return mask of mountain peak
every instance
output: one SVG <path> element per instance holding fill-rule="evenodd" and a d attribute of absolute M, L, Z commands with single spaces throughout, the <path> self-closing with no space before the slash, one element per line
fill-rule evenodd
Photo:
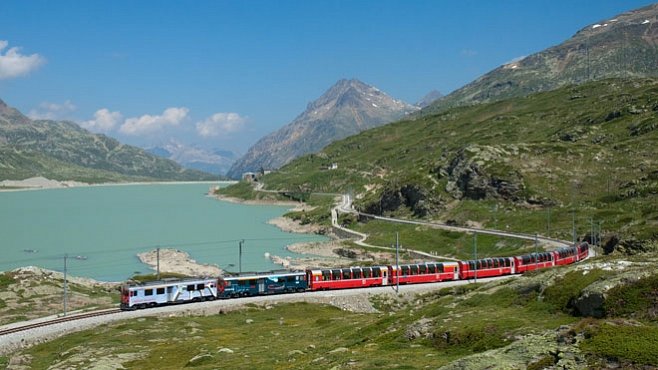
<path fill-rule="evenodd" d="M 262 168 L 275 169 L 302 155 L 318 151 L 332 142 L 371 128 L 395 121 L 419 108 L 393 98 L 380 90 L 359 80 L 353 78 L 339 80 L 316 100 L 308 104 L 307 109 L 288 125 L 258 141 L 245 155 L 236 162 L 228 173 L 229 177 L 238 178 L 245 172 Z"/>
<path fill-rule="evenodd" d="M 511 61 L 496 68 L 427 107 L 426 112 L 433 112 L 455 106 L 484 103 L 551 90 L 564 86 L 609 78 L 648 77 L 658 77 L 658 71 L 655 67 L 658 54 L 658 4 L 653 4 L 648 6 L 619 14 L 586 26 L 577 31 L 574 36 L 559 44 L 525 57 Z"/>

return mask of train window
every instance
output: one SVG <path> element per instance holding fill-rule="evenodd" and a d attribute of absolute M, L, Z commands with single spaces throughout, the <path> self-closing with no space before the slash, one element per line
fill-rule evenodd
<path fill-rule="evenodd" d="M 443 273 L 444 271 L 444 265 L 441 263 L 440 263 L 436 265 L 437 269 L 437 273 Z"/>
<path fill-rule="evenodd" d="M 196 289 L 197 290 L 204 290 L 205 288 L 205 284 L 201 283 L 202 284 L 197 284 Z"/>
<path fill-rule="evenodd" d="M 341 278 L 341 270 L 332 270 L 332 276 L 333 280 L 340 280 Z"/>
<path fill-rule="evenodd" d="M 173 287 L 169 286 L 168 288 L 167 286 L 167 293 L 172 293 L 173 291 Z"/>
<path fill-rule="evenodd" d="M 323 281 L 327 281 L 331 280 L 330 277 L 330 271 L 328 270 L 322 270 L 321 272 Z"/>
<path fill-rule="evenodd" d="M 163 287 L 161 288 L 157 288 L 156 290 L 156 294 L 159 295 L 164 294 L 165 292 L 165 288 Z"/>
<path fill-rule="evenodd" d="M 374 268 L 372 269 L 373 277 L 378 277 L 380 276 L 380 272 L 381 272 L 379 268 Z"/>
<path fill-rule="evenodd" d="M 427 273 L 430 274 L 436 273 L 436 265 L 432 264 L 427 264 Z"/>
<path fill-rule="evenodd" d="M 187 285 L 187 290 L 190 291 L 194 291 L 194 285 Z"/>
<path fill-rule="evenodd" d="M 417 275 L 418 273 L 418 267 L 417 265 L 414 265 L 410 266 L 410 273 L 413 275 Z"/>
<path fill-rule="evenodd" d="M 468 261 L 469 268 L 470 270 L 474 270 L 476 267 L 475 262 L 473 261 Z"/>
<path fill-rule="evenodd" d="M 409 275 L 409 266 L 404 265 L 406 266 L 401 266 L 402 275 L 404 276 Z"/>
<path fill-rule="evenodd" d="M 371 276 L 371 268 L 363 268 L 363 274 L 364 278 L 370 278 Z"/>
<path fill-rule="evenodd" d="M 425 274 L 427 271 L 427 266 L 425 265 L 421 265 L 417 267 L 419 268 L 419 273 L 421 274 Z"/>
<path fill-rule="evenodd" d="M 137 295 L 137 291 L 130 291 L 130 296 L 133 297 Z"/>
<path fill-rule="evenodd" d="M 342 278 L 345 279 L 351 279 L 351 271 L 348 269 L 343 269 L 342 274 Z"/>
<path fill-rule="evenodd" d="M 354 279 L 358 279 L 362 278 L 362 271 L 359 269 L 354 269 L 353 272 L 353 277 Z"/>
<path fill-rule="evenodd" d="M 149 296 L 153 295 L 153 289 L 146 289 L 144 290 L 144 294 L 145 296 Z"/>

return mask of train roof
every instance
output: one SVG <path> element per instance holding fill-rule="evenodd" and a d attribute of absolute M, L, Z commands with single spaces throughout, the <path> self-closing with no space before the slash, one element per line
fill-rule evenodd
<path fill-rule="evenodd" d="M 145 287 L 166 286 L 182 284 L 189 284 L 205 282 L 209 280 L 215 281 L 218 278 L 212 277 L 198 277 L 196 278 L 168 278 L 159 280 L 144 282 L 138 282 L 126 283 L 130 288 L 141 287 Z"/>
<path fill-rule="evenodd" d="M 244 274 L 235 276 L 235 275 L 224 276 L 223 279 L 226 280 L 248 280 L 258 278 L 282 277 L 289 276 L 298 276 L 306 274 L 304 271 L 291 271 L 285 270 L 280 272 L 275 271 L 269 272 Z"/>

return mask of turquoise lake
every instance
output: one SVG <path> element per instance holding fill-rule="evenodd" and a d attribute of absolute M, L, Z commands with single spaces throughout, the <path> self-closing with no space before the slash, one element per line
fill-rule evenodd
<path fill-rule="evenodd" d="M 137 259 L 137 253 L 158 248 L 173 248 L 185 251 L 198 262 L 215 264 L 230 271 L 238 271 L 238 241 L 244 239 L 241 271 L 263 271 L 280 268 L 265 257 L 265 252 L 281 256 L 295 255 L 285 250 L 286 245 L 298 242 L 324 240 L 322 236 L 286 233 L 267 223 L 270 219 L 283 215 L 289 207 L 244 205 L 220 201 L 206 195 L 210 187 L 218 184 L 198 183 L 194 184 L 164 184 L 99 186 L 31 191 L 0 192 L 0 272 L 31 265 L 63 272 L 64 255 L 68 254 L 68 270 L 71 275 L 88 277 L 105 281 L 122 281 L 136 273 L 148 273 L 153 271 Z"/>

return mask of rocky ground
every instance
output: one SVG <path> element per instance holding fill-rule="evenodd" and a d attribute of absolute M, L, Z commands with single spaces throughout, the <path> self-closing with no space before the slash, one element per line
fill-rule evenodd
<path fill-rule="evenodd" d="M 0 284 L 0 324 L 22 321 L 62 313 L 64 307 L 63 292 L 64 278 L 62 273 L 29 266 L 16 269 L 2 274 L 2 280 Z M 84 309 L 89 310 L 110 307 L 118 296 L 118 283 L 103 283 L 91 279 L 67 276 L 67 310 L 71 311 Z"/>
<path fill-rule="evenodd" d="M 160 249 L 159 254 L 159 264 L 160 272 L 176 273 L 191 276 L 218 276 L 224 272 L 217 265 L 205 264 L 199 263 L 190 257 L 186 252 L 174 249 Z M 140 261 L 150 266 L 152 269 L 157 271 L 158 259 L 158 253 L 156 249 L 136 255 Z"/>

